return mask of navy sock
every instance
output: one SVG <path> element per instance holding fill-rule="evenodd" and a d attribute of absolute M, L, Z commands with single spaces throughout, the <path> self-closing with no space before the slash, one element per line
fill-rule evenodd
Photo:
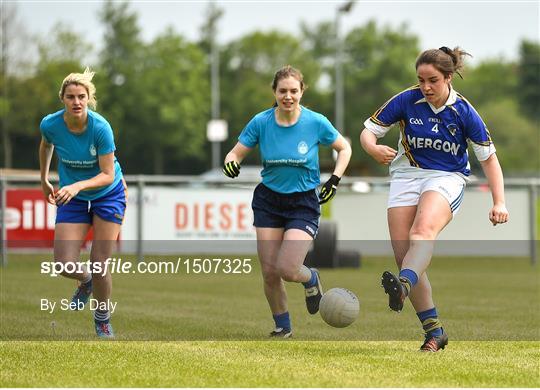
<path fill-rule="evenodd" d="M 422 325 L 427 337 L 436 336 L 441 336 L 443 332 L 442 324 L 438 318 L 438 314 L 436 308 L 434 307 L 425 311 L 419 312 L 418 311 L 417 315 Z"/>
<path fill-rule="evenodd" d="M 285 312 L 280 314 L 275 314 L 274 313 L 273 318 L 275 322 L 276 328 L 291 329 L 291 324 L 289 314 L 289 312 Z"/>
<path fill-rule="evenodd" d="M 307 282 L 302 283 L 305 288 L 309 288 L 315 286 L 317 283 L 317 274 L 314 270 L 310 270 L 311 272 L 311 279 Z"/>

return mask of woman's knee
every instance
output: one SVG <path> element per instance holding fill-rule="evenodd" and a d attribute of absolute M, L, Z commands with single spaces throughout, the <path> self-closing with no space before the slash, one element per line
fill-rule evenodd
<path fill-rule="evenodd" d="M 411 229 L 409 233 L 409 240 L 412 242 L 416 241 L 433 240 L 435 239 L 438 233 L 433 227 L 427 224 L 421 224 L 417 225 L 414 225 Z"/>
<path fill-rule="evenodd" d="M 92 250 L 91 248 L 90 258 L 92 262 L 97 262 L 104 263 L 106 262 L 111 263 L 114 261 L 113 254 L 116 246 L 116 242 L 111 240 L 94 240 L 92 244 Z"/>
<path fill-rule="evenodd" d="M 280 282 L 280 275 L 278 270 L 276 266 L 272 264 L 263 264 L 261 268 L 262 270 L 263 279 L 266 284 L 275 284 Z"/>
<path fill-rule="evenodd" d="M 284 281 L 291 282 L 296 282 L 297 280 L 300 269 L 294 265 L 290 264 L 283 264 L 277 268 L 280 276 Z"/>

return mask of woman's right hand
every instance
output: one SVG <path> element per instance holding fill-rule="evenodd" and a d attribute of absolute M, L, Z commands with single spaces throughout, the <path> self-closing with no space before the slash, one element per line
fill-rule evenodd
<path fill-rule="evenodd" d="M 370 154 L 378 163 L 386 165 L 390 164 L 393 160 L 397 154 L 396 150 L 386 145 L 373 145 L 370 149 Z"/>
<path fill-rule="evenodd" d="M 231 178 L 235 178 L 239 176 L 241 167 L 239 163 L 233 160 L 234 161 L 229 161 L 225 163 L 224 164 L 222 171 L 227 177 Z"/>
<path fill-rule="evenodd" d="M 54 188 L 51 183 L 47 180 L 43 181 L 42 180 L 41 186 L 42 184 L 42 190 L 45 197 L 48 203 L 55 205 L 56 205 L 55 197 L 54 192 Z"/>

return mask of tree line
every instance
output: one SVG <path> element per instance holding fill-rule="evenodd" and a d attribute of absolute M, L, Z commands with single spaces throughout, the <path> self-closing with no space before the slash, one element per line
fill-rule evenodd
<path fill-rule="evenodd" d="M 0 83 L 0 118 L 2 132 L 0 154 L 0 166 L 36 170 L 39 165 L 37 151 L 40 138 L 39 124 L 43 116 L 63 108 L 57 94 L 61 81 L 70 72 L 80 72 L 89 65 L 97 72 L 94 79 L 97 89 L 98 111 L 108 119 L 114 129 L 118 156 L 125 174 L 199 174 L 211 168 L 211 146 L 206 139 L 206 125 L 211 116 L 210 67 L 211 14 L 202 29 L 199 41 L 190 41 L 169 26 L 149 43 L 142 39 L 138 17 L 127 2 L 106 1 L 98 16 L 105 30 L 101 51 L 95 51 L 93 45 L 69 26 L 56 25 L 45 38 L 35 39 L 24 35 L 15 25 L 16 8 L 2 12 L 2 79 Z M 274 102 L 270 85 L 274 72 L 283 65 L 290 64 L 302 70 L 308 87 L 302 103 L 334 120 L 334 86 L 335 34 L 333 21 L 311 25 L 303 23 L 299 35 L 275 31 L 249 33 L 220 47 L 220 116 L 229 123 L 229 139 L 221 144 L 222 155 L 234 145 L 241 130 L 253 115 L 271 106 Z M 488 59 L 465 69 L 464 80 L 455 77 L 454 85 L 478 110 L 491 132 L 506 175 L 537 175 L 540 170 L 540 44 L 523 39 L 518 60 L 510 61 L 500 58 Z M 379 166 L 361 150 L 358 139 L 364 120 L 391 96 L 416 83 L 414 63 L 420 50 L 419 40 L 405 24 L 394 27 L 380 25 L 374 20 L 350 30 L 344 38 L 345 128 L 339 130 L 351 139 L 354 152 L 348 175 L 385 175 L 386 167 Z M 17 59 L 16 46 L 36 50 L 36 60 L 26 65 Z M 329 150 L 321 150 L 322 169 L 330 168 L 333 159 Z M 398 133 L 394 128 L 382 142 L 396 146 Z M 259 156 L 255 152 L 248 157 L 246 164 L 259 164 Z"/>

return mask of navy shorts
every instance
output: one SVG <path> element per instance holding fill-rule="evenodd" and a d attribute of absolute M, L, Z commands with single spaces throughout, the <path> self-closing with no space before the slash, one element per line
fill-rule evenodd
<path fill-rule="evenodd" d="M 68 204 L 57 206 L 56 224 L 61 223 L 81 223 L 92 224 L 93 215 L 95 214 L 105 221 L 113 222 L 121 225 L 123 220 L 126 207 L 127 197 L 127 187 L 123 178 L 110 192 L 101 197 L 91 201 L 78 199 L 77 197 L 73 198 Z"/>
<path fill-rule="evenodd" d="M 315 190 L 304 192 L 299 192 L 288 194 L 277 193 L 261 183 L 255 189 L 253 197 L 252 206 L 254 214 L 254 226 L 262 228 L 284 228 L 285 231 L 289 229 L 298 229 L 304 231 L 314 238 L 318 230 L 320 214 L 320 208 L 317 195 Z"/>

